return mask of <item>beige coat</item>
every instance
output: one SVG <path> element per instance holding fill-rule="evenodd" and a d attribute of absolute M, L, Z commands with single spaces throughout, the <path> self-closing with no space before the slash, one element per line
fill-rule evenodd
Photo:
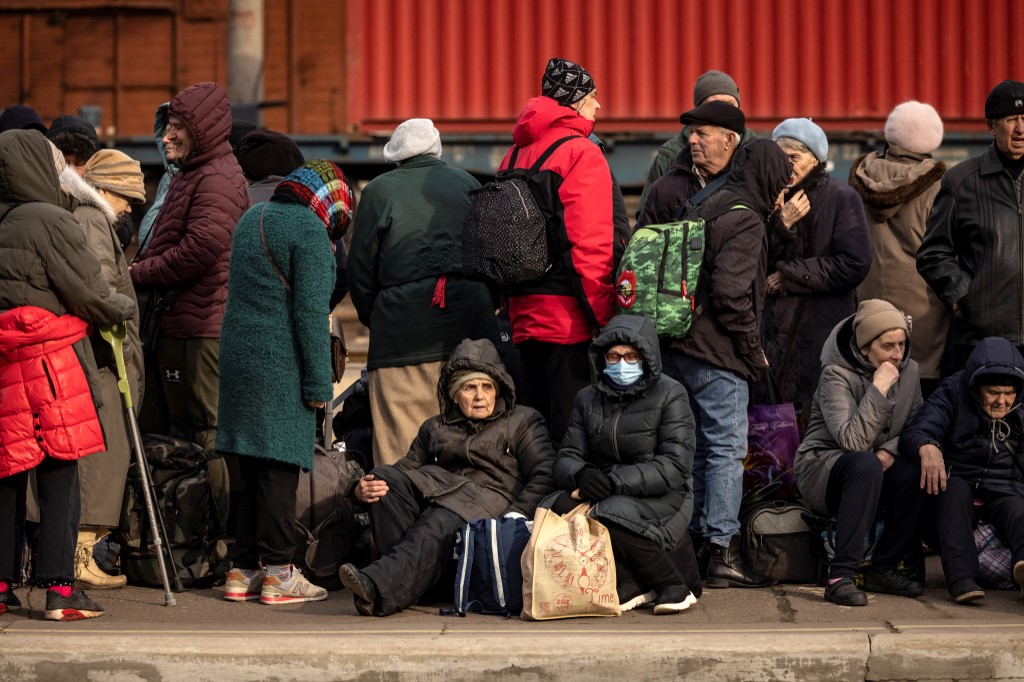
<path fill-rule="evenodd" d="M 928 218 L 946 166 L 926 156 L 912 153 L 891 144 L 883 154 L 873 152 L 858 159 L 852 167 L 849 182 L 862 198 L 866 211 L 873 249 L 871 269 L 867 277 L 857 290 L 858 300 L 877 298 L 888 301 L 912 317 L 912 358 L 919 364 L 921 377 L 925 379 L 940 379 L 939 368 L 951 318 L 950 312 L 920 276 L 916 268 L 916 253 L 924 235 Z"/>
<path fill-rule="evenodd" d="M 103 403 L 98 411 L 108 450 L 79 460 L 79 474 L 81 486 L 81 524 L 114 528 L 118 524 L 127 472 L 131 459 L 131 446 L 124 416 L 122 399 L 117 384 L 118 379 L 109 345 L 101 338 L 95 329 L 91 338 L 97 361 Z M 136 299 L 126 261 L 114 230 L 116 217 L 112 209 L 96 190 L 72 173 L 61 175 L 62 187 L 79 202 L 72 215 L 84 229 L 88 248 L 99 261 L 102 277 L 112 291 Z M 135 406 L 141 405 L 143 362 L 138 323 L 137 304 L 128 324 L 124 347 L 125 362 Z"/>

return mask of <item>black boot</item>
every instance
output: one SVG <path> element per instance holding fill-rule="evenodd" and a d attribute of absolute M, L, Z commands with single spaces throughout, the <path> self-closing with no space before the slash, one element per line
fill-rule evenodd
<path fill-rule="evenodd" d="M 710 543 L 702 536 L 691 533 L 690 538 L 693 549 L 696 559 L 698 569 L 701 580 L 705 580 L 708 575 L 708 570 L 710 558 Z"/>
<path fill-rule="evenodd" d="M 757 573 L 742 560 L 740 552 L 740 537 L 737 533 L 731 538 L 729 546 L 725 547 L 709 541 L 710 559 L 708 569 L 707 586 L 715 588 L 726 587 L 749 587 L 756 588 L 772 586 L 773 582 L 770 578 Z"/>

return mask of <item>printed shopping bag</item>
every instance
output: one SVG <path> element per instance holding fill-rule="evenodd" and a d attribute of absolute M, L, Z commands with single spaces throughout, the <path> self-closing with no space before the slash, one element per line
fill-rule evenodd
<path fill-rule="evenodd" d="M 780 401 L 774 380 L 768 372 L 768 395 L 765 404 L 752 405 L 748 410 L 748 451 L 744 461 L 742 507 L 769 500 L 791 500 L 799 496 L 793 467 L 795 455 L 800 443 L 800 436 L 794 404 Z"/>
<path fill-rule="evenodd" d="M 545 508 L 537 508 L 530 540 L 522 556 L 523 588 L 523 619 L 542 620 L 586 616 L 621 616 L 616 588 L 616 572 L 608 529 L 597 520 L 588 516 L 591 505 L 582 503 L 563 517 Z"/>

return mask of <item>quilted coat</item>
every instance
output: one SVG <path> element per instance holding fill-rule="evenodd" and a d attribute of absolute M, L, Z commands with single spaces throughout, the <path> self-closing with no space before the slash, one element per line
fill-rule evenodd
<path fill-rule="evenodd" d="M 89 326 L 85 321 L 71 315 L 59 316 L 36 306 L 23 306 L 0 313 L 0 453 L 0 477 L 6 477 L 35 467 L 47 456 L 65 460 L 73 460 L 105 449 L 103 433 L 86 376 L 72 344 L 85 338 Z"/>
<path fill-rule="evenodd" d="M 199 83 L 184 90 L 171 101 L 168 112 L 182 119 L 195 138 L 196 146 L 193 154 L 173 177 L 154 227 L 150 244 L 130 269 L 135 285 L 182 289 L 174 305 L 161 319 L 161 335 L 172 338 L 219 338 L 226 300 L 231 237 L 237 223 L 251 202 L 243 174 L 228 141 L 232 120 L 227 96 L 216 83 Z"/>
<path fill-rule="evenodd" d="M 613 318 L 591 345 L 592 384 L 577 394 L 567 432 L 555 461 L 554 473 L 557 485 L 565 491 L 577 488 L 575 475 L 588 464 L 595 465 L 607 474 L 612 483 L 613 494 L 593 506 L 592 515 L 613 522 L 657 543 L 665 550 L 673 549 L 683 537 L 692 515 L 693 494 L 691 473 L 695 446 L 695 424 L 685 387 L 661 372 L 661 359 L 656 328 L 643 316 L 621 315 Z M 643 357 L 645 372 L 638 382 L 623 390 L 613 387 L 604 377 L 604 351 L 618 343 L 635 346 Z"/>
<path fill-rule="evenodd" d="M 488 340 L 467 340 L 459 344 L 442 370 L 438 386 L 440 413 L 423 424 L 407 455 L 393 465 L 403 471 L 425 498 L 457 514 L 464 520 L 497 517 L 507 512 L 519 512 L 531 518 L 539 502 L 555 488 L 551 470 L 554 454 L 543 418 L 536 410 L 516 404 L 514 385 L 493 344 Z M 447 389 L 454 374 L 463 370 L 482 371 L 493 377 L 500 390 L 492 416 L 482 420 L 469 420 L 448 396 Z"/>

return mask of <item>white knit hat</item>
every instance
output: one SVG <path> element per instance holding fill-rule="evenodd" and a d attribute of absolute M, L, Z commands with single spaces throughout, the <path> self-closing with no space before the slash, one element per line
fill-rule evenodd
<path fill-rule="evenodd" d="M 439 131 L 434 126 L 430 119 L 422 118 L 415 118 L 406 121 L 397 126 L 391 138 L 384 148 L 383 153 L 385 161 L 389 163 L 398 163 L 416 156 L 427 154 L 440 158 L 442 149 Z"/>
<path fill-rule="evenodd" d="M 885 125 L 884 132 L 887 142 L 916 154 L 929 154 L 940 146 L 943 138 L 943 124 L 939 115 L 931 105 L 912 100 L 896 106 L 890 114 Z"/>

